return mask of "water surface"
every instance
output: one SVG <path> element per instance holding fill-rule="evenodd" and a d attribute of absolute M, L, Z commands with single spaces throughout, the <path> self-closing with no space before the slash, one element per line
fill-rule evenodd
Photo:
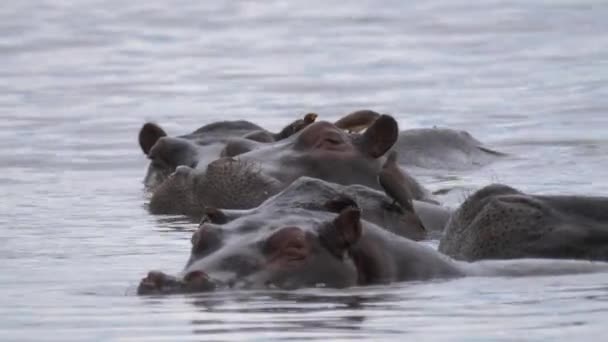
<path fill-rule="evenodd" d="M 267 1 L 194 2 L 190 1 L 39 1 L 23 0 L 0 7 L 0 204 L 0 337 L 1 341 L 166 340 L 389 340 L 542 340 L 596 338 L 606 334 L 608 274 L 512 279 L 472 278 L 346 290 L 312 289 L 289 292 L 226 292 L 196 296 L 138 297 L 133 294 L 138 281 L 150 269 L 178 272 L 188 257 L 190 235 L 195 226 L 184 219 L 153 216 L 146 212 L 142 183 L 147 162 L 137 144 L 137 131 L 147 119 L 161 123 L 170 134 L 185 134 L 203 124 L 222 119 L 250 119 L 274 131 L 309 110 L 328 120 L 355 109 L 370 108 L 397 116 L 402 128 L 440 126 L 467 130 L 490 145 L 515 156 L 475 172 L 423 174 L 420 179 L 430 188 L 457 187 L 461 190 L 446 198 L 447 205 L 456 206 L 471 191 L 496 180 L 533 193 L 608 194 L 608 135 L 608 3 L 600 0 L 493 1 L 436 0 L 412 3 L 400 1 Z"/>

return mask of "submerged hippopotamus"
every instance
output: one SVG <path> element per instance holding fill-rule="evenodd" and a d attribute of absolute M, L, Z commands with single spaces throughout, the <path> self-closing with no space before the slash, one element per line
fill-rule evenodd
<path fill-rule="evenodd" d="M 328 122 L 322 121 L 311 124 L 298 133 L 278 142 L 264 145 L 235 157 L 223 157 L 208 164 L 206 168 L 182 166 L 165 182 L 156 188 L 151 198 L 149 208 L 154 213 L 171 213 L 174 207 L 190 208 L 198 206 L 209 206 L 230 209 L 244 209 L 256 207 L 269 197 L 277 193 L 302 176 L 312 177 L 343 185 L 357 184 L 376 189 L 381 189 L 378 177 L 386 160 L 384 155 L 392 146 L 397 138 L 398 127 L 396 122 L 391 116 L 382 116 L 369 127 L 364 134 L 349 135 Z M 423 187 L 409 176 L 407 185 L 395 182 L 394 186 L 415 186 L 418 190 Z M 428 191 L 411 192 L 414 199 L 428 199 L 415 196 L 426 196 Z M 229 141 L 224 149 L 232 149 Z M 406 171 L 398 170 L 400 176 Z"/>
<path fill-rule="evenodd" d="M 212 210 L 216 215 L 221 212 L 220 223 L 225 223 L 243 216 L 250 215 L 255 212 L 267 212 L 280 211 L 286 208 L 303 208 L 308 210 L 338 212 L 337 208 L 346 205 L 356 205 L 349 200 L 354 198 L 362 213 L 362 218 L 398 235 L 415 240 L 421 240 L 426 238 L 428 233 L 436 237 L 441 233 L 451 214 L 449 208 L 408 198 L 397 203 L 385 194 L 381 192 L 362 185 L 350 185 L 346 186 L 308 177 L 301 177 L 280 193 L 268 199 L 257 208 L 245 210 Z M 200 216 L 208 215 L 210 208 L 202 208 Z"/>
<path fill-rule="evenodd" d="M 249 216 L 262 212 L 268 219 L 272 219 L 274 215 L 279 217 L 284 210 L 305 209 L 314 212 L 318 211 L 335 212 L 344 205 L 354 205 L 351 198 L 356 200 L 362 212 L 362 218 L 394 233 L 415 240 L 421 240 L 426 238 L 428 234 L 437 235 L 441 232 L 451 213 L 447 208 L 420 201 L 413 201 L 409 197 L 404 204 L 394 202 L 382 192 L 360 185 L 352 185 L 346 186 L 308 177 L 301 177 L 281 192 L 271 197 L 256 208 L 242 210 L 220 209 L 202 206 L 195 206 L 196 214 L 189 212 L 189 216 L 208 219 L 215 223 L 223 224 L 245 216 Z"/>
<path fill-rule="evenodd" d="M 505 185 L 493 184 L 479 190 L 468 198 L 454 213 L 447 225 L 439 246 L 440 251 L 454 258 L 469 261 L 484 259 L 540 258 L 552 258 L 608 260 L 608 197 L 556 196 L 529 195 Z"/>
<path fill-rule="evenodd" d="M 507 276 L 540 275 L 608 271 L 608 263 L 597 263 L 567 260 L 527 260 L 463 262 L 450 259 L 429 246 L 421 244 L 393 233 L 362 219 L 362 210 L 356 206 L 353 198 L 349 201 L 343 199 L 335 203 L 324 203 L 325 207 L 336 209 L 339 213 L 324 211 L 313 211 L 303 208 L 285 208 L 269 216 L 263 212 L 253 212 L 222 224 L 221 221 L 205 220 L 192 237 L 192 249 L 190 258 L 181 274 L 174 277 L 154 270 L 141 280 L 137 294 L 152 294 L 209 291 L 219 288 L 274 288 L 291 289 L 305 287 L 322 287 L 341 288 L 360 285 L 384 284 L 397 281 L 420 280 L 468 276 Z M 223 219 L 222 213 L 214 213 L 210 216 Z"/>
<path fill-rule="evenodd" d="M 143 183 L 149 188 L 154 188 L 163 182 L 179 166 L 187 166 L 192 168 L 203 167 L 220 156 L 225 149 L 226 144 L 234 139 L 242 138 L 251 143 L 278 141 L 289 137 L 315 121 L 317 115 L 313 113 L 307 113 L 303 119 L 298 119 L 289 124 L 277 133 L 272 133 L 251 122 L 242 120 L 217 122 L 205 125 L 191 133 L 175 137 L 171 137 L 158 125 L 154 123 L 145 123 L 140 130 L 138 138 L 140 147 L 150 160 L 148 170 Z"/>
<path fill-rule="evenodd" d="M 489 164 L 505 154 L 491 149 L 473 137 L 468 132 L 445 128 L 419 128 L 399 131 L 399 137 L 392 150 L 398 151 L 398 159 L 401 164 L 407 166 L 414 166 L 427 169 L 456 170 L 464 170 Z M 379 113 L 367 109 L 353 112 L 336 121 L 337 126 L 350 132 L 358 132 L 372 125 L 375 120 L 380 117 Z"/>

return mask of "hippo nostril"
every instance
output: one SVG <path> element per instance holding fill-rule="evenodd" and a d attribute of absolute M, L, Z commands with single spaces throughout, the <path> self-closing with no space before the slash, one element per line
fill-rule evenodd
<path fill-rule="evenodd" d="M 184 278 L 184 280 L 188 282 L 191 281 L 198 279 L 203 279 L 208 280 L 210 279 L 208 275 L 205 272 L 201 271 L 191 271 L 193 272 L 189 272 Z"/>
<path fill-rule="evenodd" d="M 187 292 L 194 292 L 211 291 L 215 289 L 215 283 L 211 279 L 205 272 L 196 270 L 198 271 L 193 271 L 188 273 L 184 278 L 184 290 Z"/>
<path fill-rule="evenodd" d="M 147 283 L 152 284 L 158 287 L 162 286 L 166 278 L 165 274 L 163 272 L 157 271 L 150 271 L 147 276 L 144 280 Z"/>
<path fill-rule="evenodd" d="M 176 279 L 169 276 L 159 271 L 150 271 L 145 278 L 142 279 L 137 289 L 137 293 L 141 295 L 152 294 L 164 293 L 171 290 L 171 286 L 172 286 L 176 283 Z"/>

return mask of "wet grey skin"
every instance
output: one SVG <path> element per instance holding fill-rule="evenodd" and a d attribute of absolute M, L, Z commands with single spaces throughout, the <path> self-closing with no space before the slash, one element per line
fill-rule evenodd
<path fill-rule="evenodd" d="M 235 121 L 221 121 L 205 125 L 191 133 L 174 137 L 168 136 L 166 132 L 157 124 L 149 122 L 143 125 L 139 133 L 138 140 L 143 153 L 151 160 L 144 181 L 147 188 L 153 189 L 163 183 L 171 173 L 175 171 L 178 166 L 187 166 L 191 168 L 204 168 L 211 162 L 222 156 L 234 156 L 254 148 L 262 143 L 285 139 L 312 123 L 318 117 L 313 113 L 309 113 L 302 118 L 296 120 L 288 125 L 278 133 L 274 134 L 250 122 L 241 120 Z M 232 146 L 226 150 L 226 145 Z"/>
<path fill-rule="evenodd" d="M 473 137 L 469 132 L 445 128 L 421 128 L 419 129 L 407 129 L 400 132 L 398 140 L 393 149 L 398 152 L 400 164 L 407 166 L 414 166 L 427 169 L 458 170 L 466 170 L 487 165 L 502 157 L 507 155 L 492 149 Z M 358 133 L 370 126 L 381 115 L 373 110 L 365 109 L 356 111 L 346 115 L 335 122 L 335 126 L 353 133 Z"/>
<path fill-rule="evenodd" d="M 598 260 L 608 260 L 608 197 L 568 196 L 548 196 L 527 194 L 511 187 L 499 184 L 492 184 L 481 189 L 473 194 L 456 210 L 447 224 L 445 232 L 440 241 L 439 250 L 455 259 L 470 261 L 488 259 L 551 258 Z"/>
<path fill-rule="evenodd" d="M 223 217 L 221 222 L 225 223 L 240 217 L 262 212 L 268 213 L 268 220 L 272 220 L 272 214 L 280 215 L 282 211 L 297 209 L 311 210 L 311 215 L 318 211 L 329 212 L 338 212 L 344 207 L 357 204 L 361 211 L 362 219 L 368 221 L 396 234 L 415 240 L 421 240 L 426 238 L 429 232 L 441 232 L 445 223 L 450 214 L 449 210 L 443 207 L 426 203 L 420 206 L 418 201 L 411 201 L 414 205 L 403 207 L 391 205 L 391 200 L 382 192 L 359 185 L 344 186 L 308 177 L 301 177 L 280 193 L 268 199 L 257 208 L 246 210 L 225 210 L 213 209 L 216 214 L 221 212 Z M 206 216 L 208 208 L 201 215 Z"/>
<path fill-rule="evenodd" d="M 397 137 L 398 127 L 396 122 L 391 116 L 382 116 L 362 135 L 349 135 L 328 122 L 322 121 L 314 123 L 288 138 L 277 142 L 263 145 L 234 157 L 224 157 L 209 163 L 206 169 L 182 167 L 175 174 L 179 176 L 170 178 L 155 190 L 151 198 L 149 208 L 152 213 L 169 214 L 180 208 L 189 208 L 199 206 L 209 206 L 227 209 L 246 209 L 255 207 L 271 196 L 286 188 L 297 179 L 303 176 L 316 178 L 330 182 L 345 185 L 357 184 L 380 190 L 377 178 L 384 161 L 384 155 L 392 146 Z M 231 143 L 224 148 L 231 149 Z"/>
<path fill-rule="evenodd" d="M 351 133 L 359 133 L 367 128 L 372 125 L 374 121 L 380 117 L 380 114 L 371 110 L 366 109 L 362 110 L 359 110 L 346 115 L 334 123 L 338 128 L 345 130 Z"/>
<path fill-rule="evenodd" d="M 406 166 L 414 166 L 427 169 L 452 170 L 466 170 L 487 165 L 507 155 L 504 153 L 496 151 L 488 147 L 465 131 L 443 128 L 422 128 L 402 130 L 399 134 L 399 138 L 393 149 L 398 152 L 399 163 Z"/>
<path fill-rule="evenodd" d="M 320 287 L 341 288 L 407 281 L 413 281 L 470 276 L 529 276 L 570 274 L 608 271 L 608 264 L 601 262 L 538 259 L 485 261 L 470 263 L 453 260 L 430 247 L 397 235 L 361 219 L 361 210 L 351 198 L 352 203 L 341 208 L 339 213 L 319 212 L 311 215 L 309 210 L 300 208 L 287 210 L 272 216 L 255 212 L 224 223 L 213 222 L 211 218 L 204 221 L 192 237 L 191 255 L 183 271 L 176 276 L 170 276 L 158 271 L 151 271 L 141 281 L 137 291 L 139 295 L 213 291 L 217 289 L 257 289 L 270 288 L 293 289 L 305 287 Z"/>

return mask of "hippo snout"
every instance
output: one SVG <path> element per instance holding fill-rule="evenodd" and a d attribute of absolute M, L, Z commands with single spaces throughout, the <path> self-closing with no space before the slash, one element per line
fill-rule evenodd
<path fill-rule="evenodd" d="M 137 290 L 138 295 L 172 294 L 183 293 L 207 292 L 215 290 L 216 285 L 212 279 L 205 273 L 201 271 L 194 271 L 189 273 L 181 279 L 174 276 L 171 276 L 159 271 L 150 271 L 145 278 L 141 280 Z"/>

